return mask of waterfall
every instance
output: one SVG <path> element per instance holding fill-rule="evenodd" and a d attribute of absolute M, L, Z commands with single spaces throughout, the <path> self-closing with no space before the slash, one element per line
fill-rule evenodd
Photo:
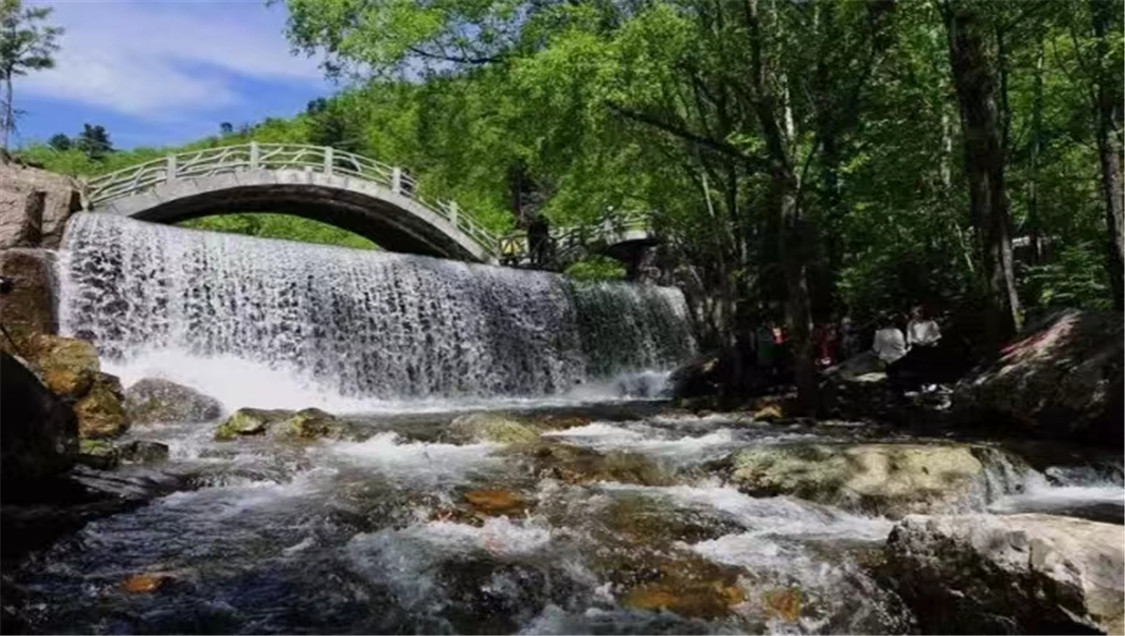
<path fill-rule="evenodd" d="M 579 385 L 609 381 L 622 374 L 669 370 L 692 354 L 694 348 L 682 295 L 677 289 L 616 283 L 581 284 L 555 274 L 472 264 L 412 255 L 321 246 L 170 227 L 102 214 L 78 214 L 71 220 L 64 238 L 60 282 L 60 321 L 63 332 L 92 340 L 110 364 L 124 364 L 163 351 L 175 351 L 194 358 L 244 361 L 303 380 L 341 396 L 366 399 L 401 400 L 547 396 L 565 394 Z"/>

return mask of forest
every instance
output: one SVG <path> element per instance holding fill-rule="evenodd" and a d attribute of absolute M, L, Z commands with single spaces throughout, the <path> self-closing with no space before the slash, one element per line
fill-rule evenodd
<path fill-rule="evenodd" d="M 525 228 L 538 216 L 557 226 L 591 222 L 614 210 L 645 213 L 666 240 L 659 253 L 663 282 L 680 286 L 688 298 L 705 347 L 734 346 L 755 324 L 784 322 L 794 346 L 797 384 L 804 394 L 814 381 L 811 326 L 846 315 L 859 322 L 916 305 L 973 327 L 982 346 L 995 346 L 1013 335 L 1023 322 L 1052 307 L 1122 308 L 1122 2 L 1118 0 L 975 0 L 812 2 L 765 0 L 643 0 L 575 2 L 449 0 L 421 5 L 397 0 L 287 0 L 290 42 L 298 51 L 328 53 L 324 72 L 340 80 L 340 93 L 313 101 L 295 117 L 236 126 L 222 122 L 217 135 L 188 145 L 189 149 L 255 140 L 318 143 L 411 167 L 424 192 L 456 201 L 494 230 Z M 58 172 L 93 175 L 159 156 L 169 148 L 93 153 L 63 139 L 24 148 L 23 157 Z M 239 215 L 193 221 L 217 229 L 362 246 L 355 236 L 287 217 Z M 576 266 L 583 276 L 620 276 L 619 269 L 594 262 Z"/>

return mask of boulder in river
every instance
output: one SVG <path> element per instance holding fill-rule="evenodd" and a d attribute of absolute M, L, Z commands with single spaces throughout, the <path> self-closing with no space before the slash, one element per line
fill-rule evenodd
<path fill-rule="evenodd" d="M 967 426 L 980 427 L 982 422 L 1012 428 L 1026 436 L 1104 443 L 1120 446 L 1123 438 L 1122 386 L 1125 381 L 1125 320 L 1120 312 L 1089 312 L 1067 310 L 1052 315 L 1027 330 L 1022 338 L 1005 348 L 993 363 L 978 369 L 958 383 L 953 396 L 954 409 Z"/>
<path fill-rule="evenodd" d="M 99 372 L 95 374 L 93 384 L 83 397 L 75 403 L 74 410 L 78 420 L 80 437 L 93 439 L 117 436 L 126 431 L 129 424 L 124 405 L 124 398 L 120 381 L 116 376 Z"/>
<path fill-rule="evenodd" d="M 145 378 L 131 385 L 125 392 L 126 407 L 132 424 L 145 424 L 157 422 L 204 422 L 217 419 L 221 415 L 222 407 L 217 400 L 189 387 L 166 380 L 155 378 Z"/>
<path fill-rule="evenodd" d="M 160 462 L 166 460 L 169 455 L 169 446 L 163 443 L 145 440 L 134 440 L 119 446 L 122 462 L 140 464 L 148 464 Z"/>
<path fill-rule="evenodd" d="M 1125 588 L 1123 549 L 1125 530 L 1119 525 L 1042 514 L 976 515 L 932 517 L 909 516 L 894 528 L 886 544 L 887 568 L 904 599 L 913 607 L 924 633 L 1123 633 L 1123 599 Z"/>
<path fill-rule="evenodd" d="M 54 334 L 57 330 L 56 302 L 54 277 L 55 267 L 55 254 L 49 251 L 38 249 L 2 249 L 0 253 L 0 274 L 12 281 L 12 289 L 4 297 L 0 307 L 0 322 L 20 347 L 14 351 L 7 338 L 0 339 L 0 346 L 3 350 L 23 356 L 28 354 L 30 340 L 38 334 Z"/>
<path fill-rule="evenodd" d="M 755 446 L 737 451 L 730 456 L 730 480 L 741 490 L 753 495 L 789 495 L 850 510 L 896 518 L 911 513 L 933 513 L 968 511 L 982 504 L 988 486 L 984 463 L 978 457 L 993 450 L 979 449 L 966 444 L 833 444 L 799 443 L 794 444 Z"/>
<path fill-rule="evenodd" d="M 78 457 L 79 463 L 100 470 L 111 470 L 117 467 L 121 460 L 121 451 L 109 441 L 97 439 L 82 439 L 80 443 L 80 453 Z"/>
<path fill-rule="evenodd" d="M 75 415 L 69 405 L 44 387 L 32 372 L 8 353 L 0 353 L 2 364 L 0 371 L 0 459 L 0 481 L 3 485 L 3 500 L 12 501 L 12 495 L 29 495 L 34 484 L 69 470 L 75 463 L 78 453 L 78 427 Z"/>
<path fill-rule="evenodd" d="M 457 417 L 450 423 L 449 433 L 456 437 L 476 442 L 487 442 L 516 444 L 537 442 L 539 438 L 539 432 L 529 425 L 503 415 L 494 413 L 473 413 Z"/>
<path fill-rule="evenodd" d="M 309 440 L 327 437 L 337 438 L 344 434 L 346 430 L 344 423 L 333 415 L 315 408 L 309 408 L 298 411 L 242 408 L 234 412 L 216 429 L 215 439 L 219 441 L 233 440 L 239 437 L 263 435 L 268 433 L 271 438 L 291 440 Z"/>

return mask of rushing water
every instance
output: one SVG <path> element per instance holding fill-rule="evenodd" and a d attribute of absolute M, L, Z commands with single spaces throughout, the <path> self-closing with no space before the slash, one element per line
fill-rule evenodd
<path fill-rule="evenodd" d="M 285 387 L 262 397 L 299 394 L 306 402 L 326 393 L 349 400 L 348 406 L 387 402 L 566 395 L 628 375 L 671 370 L 694 351 L 682 296 L 677 289 L 621 284 L 576 284 L 559 275 L 477 265 L 425 257 L 266 240 L 156 225 L 107 215 L 83 214 L 71 220 L 65 238 L 60 312 L 63 331 L 92 339 L 127 382 L 143 368 L 190 375 L 176 378 L 220 390 L 236 377 L 251 386 Z"/>
<path fill-rule="evenodd" d="M 212 438 L 217 423 L 135 425 L 125 438 L 167 443 L 171 457 L 161 464 L 118 468 L 118 480 L 170 484 L 174 492 L 93 522 L 5 573 L 6 604 L 16 607 L 26 630 L 50 633 L 911 633 L 916 619 L 879 575 L 878 562 L 892 521 L 786 496 L 751 497 L 723 481 L 722 459 L 738 448 L 805 442 L 916 441 L 906 434 L 876 427 L 768 424 L 733 415 L 696 416 L 666 411 L 650 400 L 563 408 L 561 402 L 602 397 L 621 373 L 664 372 L 691 351 L 678 292 L 625 286 L 576 287 L 558 277 L 397 255 L 359 252 L 193 232 L 89 215 L 77 218 L 67 231 L 63 295 L 65 328 L 94 337 L 126 384 L 146 374 L 175 378 L 220 397 L 227 406 L 350 408 L 351 437 L 298 444 L 257 437 L 219 443 Z M 1034 510 L 1123 520 L 1122 460 L 1028 464 L 997 447 L 980 452 L 987 473 L 975 509 L 1003 513 Z M 508 445 L 458 437 L 449 425 L 458 412 L 426 412 L 449 402 L 511 406 L 516 397 L 542 433 L 538 444 Z M 490 513 L 477 502 L 482 492 L 516 504 Z"/>
<path fill-rule="evenodd" d="M 23 615 L 34 632 L 171 633 L 909 633 L 915 619 L 877 574 L 879 554 L 893 522 L 789 497 L 751 497 L 722 482 L 711 466 L 713 458 L 747 445 L 889 439 L 885 433 L 771 425 L 742 419 L 619 412 L 609 421 L 595 408 L 560 418 L 560 428 L 543 433 L 547 444 L 612 454 L 626 451 L 660 469 L 657 483 L 566 479 L 545 468 L 536 449 L 446 437 L 450 415 L 359 417 L 359 440 L 292 445 L 259 438 L 215 443 L 212 425 L 160 425 L 134 429 L 129 436 L 170 443 L 172 458 L 157 468 L 125 467 L 125 474 L 157 470 L 180 481 L 180 490 L 137 509 L 100 519 L 25 564 L 13 577 L 24 591 Z M 1074 488 L 1114 488 L 1118 524 L 1123 498 L 1119 472 L 1055 467 L 1045 473 L 1023 469 L 1023 485 L 1038 484 L 1030 496 L 1068 499 L 1074 510 L 1088 500 Z M 523 502 L 520 509 L 499 517 L 475 512 L 468 494 L 479 489 L 509 493 Z M 125 583 L 138 573 L 161 579 L 155 592 L 129 592 Z M 646 604 L 665 593 L 678 598 L 677 612 L 658 611 Z M 994 492 L 982 506 L 1012 506 L 1011 493 Z M 989 460 L 993 480 L 1004 481 L 1011 467 Z M 1048 478 L 1067 472 L 1070 486 Z"/>

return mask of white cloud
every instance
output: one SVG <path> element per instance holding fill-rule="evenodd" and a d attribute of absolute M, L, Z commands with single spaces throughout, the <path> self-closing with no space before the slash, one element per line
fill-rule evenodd
<path fill-rule="evenodd" d="M 55 8 L 48 21 L 65 28 L 55 68 L 19 78 L 19 91 L 25 95 L 77 101 L 152 120 L 174 120 L 236 104 L 245 98 L 239 78 L 314 85 L 324 83 L 316 61 L 292 55 L 284 36 L 284 11 L 279 7 L 266 8 L 262 2 L 230 2 L 84 1 L 72 0 L 68 2 L 34 2 Z"/>

